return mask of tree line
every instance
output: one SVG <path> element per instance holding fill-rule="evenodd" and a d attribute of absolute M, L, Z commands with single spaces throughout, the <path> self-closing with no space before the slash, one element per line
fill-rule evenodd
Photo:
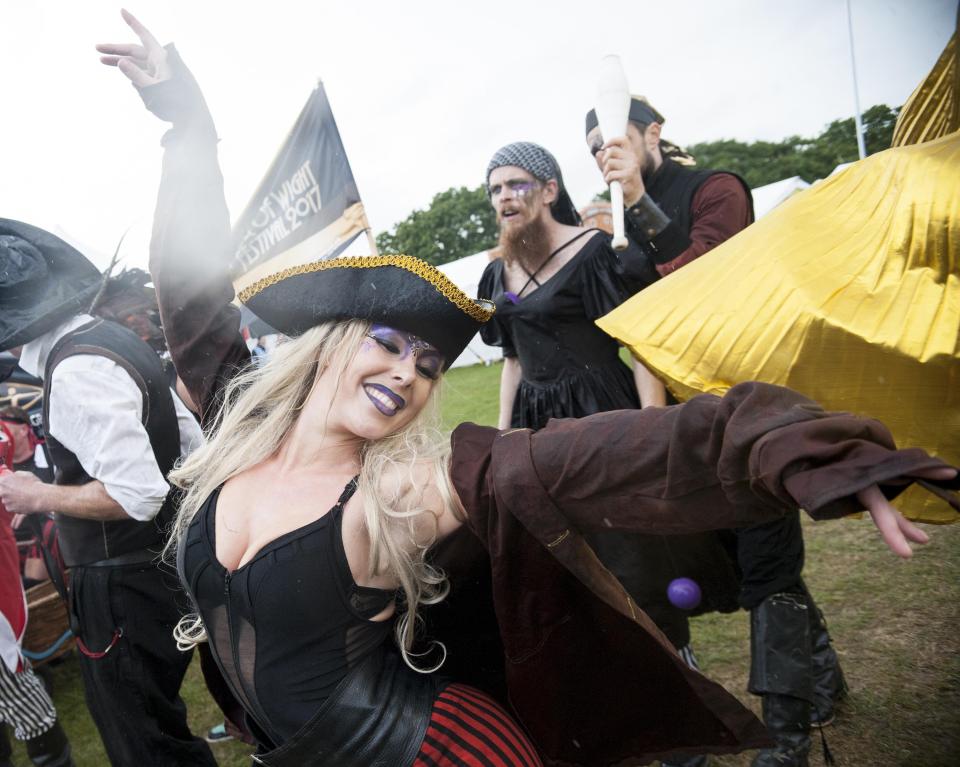
<path fill-rule="evenodd" d="M 810 183 L 828 175 L 838 164 L 855 161 L 858 157 L 854 118 L 831 121 L 817 137 L 790 136 L 778 142 L 761 141 L 749 142 L 727 139 L 690 145 L 684 148 L 696 158 L 698 167 L 726 170 L 739 174 L 753 188 L 797 175 Z M 425 210 L 416 210 L 392 228 L 377 235 L 376 244 L 381 253 L 399 253 L 416 256 L 437 266 L 494 247 L 497 242 L 496 217 L 483 186 L 472 189 L 465 187 L 451 188 L 436 195 Z M 862 114 L 867 155 L 889 148 L 899 108 L 876 104 Z M 608 199 L 605 189 L 596 198 Z"/>

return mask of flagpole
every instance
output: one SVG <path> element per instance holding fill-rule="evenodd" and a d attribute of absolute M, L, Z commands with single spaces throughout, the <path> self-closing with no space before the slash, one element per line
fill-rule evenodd
<path fill-rule="evenodd" d="M 372 231 L 372 229 L 368 227 L 365 231 L 372 256 L 378 256 L 379 254 L 377 246 Z"/>
<path fill-rule="evenodd" d="M 846 0 L 850 56 L 855 107 L 855 126 L 859 157 L 861 159 L 866 158 L 866 152 L 864 140 L 858 89 L 858 85 L 855 58 L 852 18 L 851 5 L 851 0 Z"/>

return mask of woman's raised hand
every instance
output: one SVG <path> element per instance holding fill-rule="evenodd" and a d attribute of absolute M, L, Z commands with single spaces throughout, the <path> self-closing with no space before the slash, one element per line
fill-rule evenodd
<path fill-rule="evenodd" d="M 166 51 L 147 28 L 140 23 L 131 13 L 123 9 L 120 14 L 140 40 L 140 44 L 132 43 L 104 43 L 96 45 L 96 50 L 102 54 L 100 59 L 103 64 L 116 67 L 138 88 L 154 85 L 170 78 L 171 74 Z"/>
<path fill-rule="evenodd" d="M 873 485 L 857 493 L 857 498 L 869 512 L 884 541 L 890 550 L 902 558 L 912 557 L 912 548 L 910 543 L 925 544 L 930 540 L 927 534 L 907 519 L 895 508 L 890 504 L 877 485 Z M 950 480 L 957 475 L 956 469 L 943 467 L 916 473 L 921 478 L 935 480 Z"/>

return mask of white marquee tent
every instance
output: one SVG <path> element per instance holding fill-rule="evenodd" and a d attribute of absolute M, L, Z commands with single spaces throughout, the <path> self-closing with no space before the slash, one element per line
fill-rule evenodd
<path fill-rule="evenodd" d="M 476 296 L 480 278 L 490 258 L 488 250 L 477 253 L 437 267 L 443 273 L 469 296 Z M 477 334 L 451 367 L 455 367 L 480 363 L 488 364 L 503 357 L 500 348 L 486 345 Z"/>

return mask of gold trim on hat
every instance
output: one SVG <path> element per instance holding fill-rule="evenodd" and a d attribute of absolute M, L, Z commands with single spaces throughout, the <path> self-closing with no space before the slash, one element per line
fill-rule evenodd
<path fill-rule="evenodd" d="M 386 266 L 392 266 L 408 271 L 427 281 L 445 297 L 474 320 L 478 322 L 486 322 L 493 316 L 495 309 L 493 303 L 482 299 L 475 301 L 456 286 L 447 276 L 431 265 L 417 258 L 406 255 L 346 257 L 307 263 L 287 268 L 257 281 L 240 292 L 237 296 L 241 302 L 246 303 L 266 288 L 279 283 L 291 277 L 338 268 L 374 268 Z"/>

